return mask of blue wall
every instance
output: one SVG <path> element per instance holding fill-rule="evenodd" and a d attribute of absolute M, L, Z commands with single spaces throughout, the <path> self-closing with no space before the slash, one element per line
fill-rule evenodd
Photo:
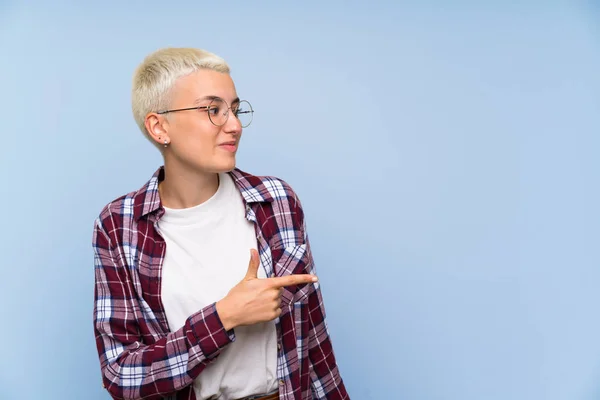
<path fill-rule="evenodd" d="M 93 2 L 0 3 L 0 81 L 2 197 L 0 320 L 0 399 L 108 399 L 101 384 L 92 328 L 93 272 L 91 247 L 92 221 L 106 202 L 143 184 L 161 162 L 159 155 L 138 131 L 130 111 L 130 83 L 134 68 L 146 54 L 162 46 L 198 46 L 218 53 L 230 62 L 240 95 L 250 100 L 257 111 L 253 125 L 245 131 L 237 165 L 251 173 L 279 175 L 293 185 L 303 201 L 340 367 L 353 399 L 468 400 L 600 400 L 600 78 L 600 7 L 591 3 L 526 2 L 521 5 L 417 2 L 388 5 L 354 1 L 281 5 L 275 2 Z"/>

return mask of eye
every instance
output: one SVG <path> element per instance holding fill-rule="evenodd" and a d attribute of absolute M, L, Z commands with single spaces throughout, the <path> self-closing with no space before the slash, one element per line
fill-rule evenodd
<path fill-rule="evenodd" d="M 219 115 L 221 111 L 221 107 L 216 105 L 212 105 L 208 107 L 208 113 L 213 116 Z"/>

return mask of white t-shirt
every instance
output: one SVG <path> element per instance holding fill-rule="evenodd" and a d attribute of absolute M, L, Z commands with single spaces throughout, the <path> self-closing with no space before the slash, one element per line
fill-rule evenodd
<path fill-rule="evenodd" d="M 198 206 L 185 209 L 165 209 L 165 213 L 159 222 L 159 229 L 166 242 L 166 252 L 162 272 L 162 299 L 170 329 L 175 330 L 183 326 L 188 317 L 206 306 L 223 298 L 246 274 L 250 258 L 250 248 L 257 248 L 254 224 L 245 218 L 245 209 L 241 196 L 229 174 L 223 173 L 219 175 L 219 188 L 213 197 Z M 194 381 L 195 394 L 199 400 L 214 399 L 230 400 L 256 394 L 270 393 L 277 390 L 277 343 L 275 323 L 271 321 L 251 326 L 242 326 L 234 328 L 236 339 L 224 349 L 215 361 L 206 367 Z M 259 268 L 258 278 L 265 278 L 264 268 Z"/>

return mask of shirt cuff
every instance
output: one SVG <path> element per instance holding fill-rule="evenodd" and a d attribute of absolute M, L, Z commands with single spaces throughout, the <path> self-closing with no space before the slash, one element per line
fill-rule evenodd
<path fill-rule="evenodd" d="M 213 303 L 191 316 L 189 320 L 190 326 L 197 343 L 205 357 L 210 358 L 217 355 L 225 346 L 235 341 L 235 334 L 233 329 L 226 331 L 216 309 L 216 303 Z"/>

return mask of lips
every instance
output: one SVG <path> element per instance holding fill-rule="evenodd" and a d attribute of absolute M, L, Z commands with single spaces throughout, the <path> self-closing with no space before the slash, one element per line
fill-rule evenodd
<path fill-rule="evenodd" d="M 235 141 L 232 141 L 228 142 L 222 143 L 217 147 L 220 147 L 225 150 L 229 152 L 235 153 L 237 149 L 237 144 Z"/>

